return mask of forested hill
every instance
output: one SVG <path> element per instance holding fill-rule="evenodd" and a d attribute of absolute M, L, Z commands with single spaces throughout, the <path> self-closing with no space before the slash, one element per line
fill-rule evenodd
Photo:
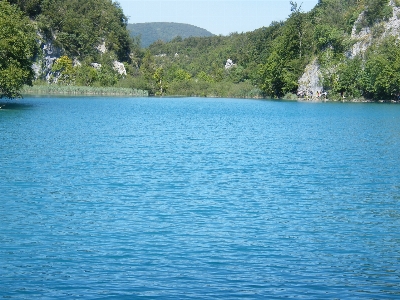
<path fill-rule="evenodd" d="M 25 59 L 23 66 L 29 66 L 30 58 L 34 57 L 35 31 L 41 47 L 34 66 L 36 79 L 44 80 L 51 84 L 130 87 L 148 90 L 150 94 L 161 95 L 211 96 L 232 97 L 271 97 L 275 98 L 318 97 L 324 90 L 330 99 L 358 99 L 391 100 L 400 99 L 400 0 L 319 0 L 317 5 L 309 12 L 304 12 L 299 4 L 288 0 L 291 13 L 287 19 L 247 33 L 234 33 L 228 36 L 187 37 L 180 31 L 173 34 L 179 36 L 166 43 L 158 39 L 147 48 L 141 48 L 137 39 L 132 39 L 127 28 L 127 19 L 118 3 L 110 0 L 0 0 L 0 40 L 2 47 L 0 54 L 0 94 L 13 96 L 22 83 L 14 81 L 15 69 L 21 56 Z M 32 71 L 27 67 L 24 71 L 26 84 L 33 79 Z M 29 38 L 23 43 L 13 43 L 18 34 Z M 165 38 L 168 25 L 164 23 L 159 30 Z M 28 54 L 22 54 L 24 49 L 30 49 Z M 148 34 L 142 33 L 142 42 Z"/>
<path fill-rule="evenodd" d="M 128 24 L 127 28 L 128 28 L 132 37 L 140 37 L 142 47 L 146 48 L 156 41 L 160 40 L 165 42 L 169 42 L 175 38 L 180 37 L 183 39 L 190 37 L 208 37 L 213 35 L 212 33 L 202 28 L 195 26 L 187 24 L 166 22 L 152 22 L 148 23 L 142 23 Z"/>
<path fill-rule="evenodd" d="M 291 13 L 285 22 L 273 22 L 270 26 L 246 33 L 235 34 L 225 37 L 218 36 L 202 38 L 191 38 L 181 41 L 177 40 L 167 43 L 154 43 L 149 49 L 157 65 L 162 68 L 165 84 L 169 84 L 169 92 L 179 94 L 179 91 L 191 89 L 193 94 L 197 93 L 196 88 L 199 82 L 207 82 L 208 92 L 218 96 L 218 90 L 212 87 L 230 84 L 240 85 L 251 95 L 255 94 L 252 87 L 260 90 L 265 97 L 296 97 L 297 93 L 312 97 L 326 90 L 330 99 L 391 99 L 398 99 L 400 94 L 400 47 L 398 37 L 400 37 L 400 0 L 319 0 L 318 4 L 309 12 L 304 12 L 299 4 L 290 0 Z M 194 78 L 195 85 L 189 78 Z"/>
<path fill-rule="evenodd" d="M 51 40 L 64 53 L 70 56 L 83 58 L 90 56 L 95 56 L 98 54 L 97 47 L 104 42 L 107 48 L 115 53 L 120 60 L 128 60 L 130 51 L 131 41 L 128 33 L 126 29 L 127 19 L 118 3 L 109 0 L 9 0 L 7 1 L 17 6 L 37 25 L 38 32 L 48 41 Z"/>

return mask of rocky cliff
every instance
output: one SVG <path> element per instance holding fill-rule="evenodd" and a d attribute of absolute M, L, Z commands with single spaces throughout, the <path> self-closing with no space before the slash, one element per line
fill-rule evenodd
<path fill-rule="evenodd" d="M 370 27 L 361 27 L 362 21 L 365 16 L 365 11 L 361 12 L 354 24 L 352 29 L 350 38 L 353 42 L 353 44 L 346 54 L 346 57 L 352 59 L 359 55 L 365 53 L 370 46 L 380 41 L 384 38 L 390 36 L 395 36 L 400 38 L 400 7 L 396 7 L 396 1 L 392 0 L 388 3 L 392 7 L 393 13 L 392 15 L 388 20 L 377 23 Z M 303 74 L 298 82 L 299 85 L 298 92 L 305 91 L 311 91 L 315 94 L 316 91 L 321 91 L 323 88 L 323 75 L 321 71 L 321 67 L 317 59 L 314 59 L 305 69 Z M 330 73 L 335 71 L 330 69 Z"/>

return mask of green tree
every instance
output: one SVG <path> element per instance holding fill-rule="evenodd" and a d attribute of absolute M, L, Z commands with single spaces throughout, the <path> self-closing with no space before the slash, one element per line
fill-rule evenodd
<path fill-rule="evenodd" d="M 368 0 L 366 1 L 367 9 L 365 13 L 365 17 L 368 25 L 370 26 L 374 24 L 376 22 L 389 19 L 392 15 L 393 11 L 391 6 L 387 5 L 389 4 L 389 0 Z"/>
<path fill-rule="evenodd" d="M 352 59 L 347 59 L 340 65 L 336 71 L 335 78 L 333 82 L 332 91 L 338 93 L 347 97 L 351 97 L 356 98 L 360 97 L 362 93 L 362 83 L 361 79 L 363 75 L 362 63 L 362 59 L 359 57 Z"/>
<path fill-rule="evenodd" d="M 156 92 L 156 88 L 154 84 L 154 75 L 156 71 L 157 67 L 155 63 L 154 57 L 151 55 L 150 51 L 146 51 L 146 52 L 142 60 L 140 67 L 140 72 L 144 78 L 146 82 L 146 89 L 150 91 L 149 92 L 150 94 L 154 94 Z"/>
<path fill-rule="evenodd" d="M 83 65 L 79 67 L 76 67 L 76 84 L 82 86 L 93 86 L 96 81 L 98 81 L 99 77 L 98 71 L 93 67 L 88 65 Z"/>
<path fill-rule="evenodd" d="M 289 24 L 292 23 L 292 30 L 296 33 L 298 41 L 298 48 L 299 56 L 300 60 L 302 58 L 303 42 L 305 31 L 305 17 L 306 15 L 302 12 L 301 8 L 301 4 L 299 7 L 296 2 L 290 1 L 292 14 L 290 15 L 290 19 Z"/>
<path fill-rule="evenodd" d="M 197 78 L 202 81 L 209 83 L 213 83 L 215 82 L 213 78 L 214 77 L 212 77 L 205 72 L 203 71 L 202 71 L 197 74 Z"/>
<path fill-rule="evenodd" d="M 156 93 L 154 93 L 158 96 L 163 96 L 165 93 L 168 87 L 164 77 L 164 69 L 161 67 L 160 67 L 156 69 L 154 74 L 153 76 L 153 80 L 155 81 L 156 89 Z"/>
<path fill-rule="evenodd" d="M 10 0 L 8 1 L 12 4 L 18 5 L 18 7 L 30 17 L 33 18 L 37 16 L 37 15 L 41 13 L 41 4 L 42 0 Z"/>
<path fill-rule="evenodd" d="M 127 18 L 123 13 L 122 9 L 118 3 L 110 0 L 42 0 L 41 7 L 41 13 L 37 18 L 38 26 L 49 40 L 54 40 L 55 45 L 65 51 L 68 56 L 73 57 L 85 57 L 98 55 L 97 47 L 104 43 L 108 51 L 114 52 L 120 61 L 130 61 L 130 48 L 133 42 L 126 28 L 127 24 Z"/>
<path fill-rule="evenodd" d="M 191 75 L 186 71 L 180 68 L 174 72 L 173 79 L 174 81 L 183 82 L 191 80 Z"/>
<path fill-rule="evenodd" d="M 73 67 L 73 63 L 71 59 L 67 56 L 66 55 L 62 56 L 56 60 L 52 67 L 52 72 L 54 72 L 55 73 L 59 83 L 69 85 L 73 85 L 75 82 L 75 68 Z"/>
<path fill-rule="evenodd" d="M 378 100 L 379 99 L 392 99 L 400 94 L 400 43 L 394 37 L 384 40 L 383 43 L 371 48 L 368 53 L 362 78 L 362 82 L 365 95 L 370 98 Z"/>
<path fill-rule="evenodd" d="M 24 84 L 31 85 L 34 78 L 34 73 L 32 69 L 32 62 L 38 50 L 35 38 L 35 30 L 30 21 L 27 17 L 23 16 L 22 12 L 15 6 L 10 5 L 8 2 L 0 0 L 0 97 L 14 98 L 20 96 L 20 90 Z"/>

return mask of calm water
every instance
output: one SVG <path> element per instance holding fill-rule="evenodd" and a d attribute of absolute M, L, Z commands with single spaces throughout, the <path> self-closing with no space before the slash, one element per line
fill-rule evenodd
<path fill-rule="evenodd" d="M 17 299 L 54 298 L 117 299 L 153 298 L 166 299 L 266 299 L 291 298 L 314 299 L 400 299 L 400 105 L 308 103 L 238 100 L 230 99 L 28 98 L 11 102 L 0 111 L 0 297 Z"/>

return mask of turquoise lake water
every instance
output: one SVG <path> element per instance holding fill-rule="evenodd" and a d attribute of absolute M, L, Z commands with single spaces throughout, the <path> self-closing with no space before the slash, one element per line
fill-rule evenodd
<path fill-rule="evenodd" d="M 38 98 L 5 102 L 0 112 L 0 297 L 20 299 L 221 299 L 400 299 L 400 105 L 379 104 L 307 103 L 225 99 L 181 98 Z"/>

